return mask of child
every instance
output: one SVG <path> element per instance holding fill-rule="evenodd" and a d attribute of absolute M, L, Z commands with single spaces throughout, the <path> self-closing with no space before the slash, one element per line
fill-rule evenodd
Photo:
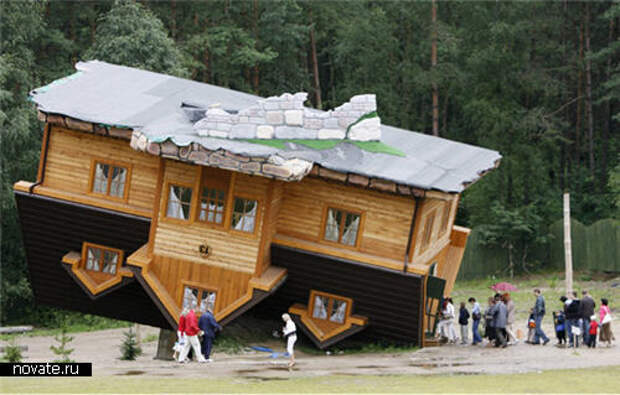
<path fill-rule="evenodd" d="M 528 319 L 527 325 L 528 329 L 528 333 L 527 340 L 528 343 L 533 343 L 534 338 L 535 336 L 535 332 L 536 326 L 535 317 L 533 313 L 533 309 L 530 310 L 531 313 Z"/>
<path fill-rule="evenodd" d="M 589 332 L 588 347 L 592 348 L 596 348 L 596 337 L 598 328 L 598 324 L 596 320 L 596 315 L 592 315 L 590 319 Z"/>
<path fill-rule="evenodd" d="M 466 307 L 465 301 L 460 303 L 459 318 L 459 322 L 461 330 L 461 344 L 467 344 L 468 321 L 470 315 Z"/>
<path fill-rule="evenodd" d="M 173 347 L 173 352 L 174 350 L 173 356 L 174 360 L 178 360 L 179 355 L 184 346 L 184 340 L 183 338 L 179 338 L 175 343 Z"/>
<path fill-rule="evenodd" d="M 564 313 L 562 310 L 557 312 L 553 312 L 554 323 L 556 334 L 558 341 L 558 345 L 566 344 L 566 325 Z"/>

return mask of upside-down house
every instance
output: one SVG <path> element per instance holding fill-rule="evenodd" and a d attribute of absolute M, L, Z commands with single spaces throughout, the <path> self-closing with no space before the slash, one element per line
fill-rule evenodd
<path fill-rule="evenodd" d="M 38 303 L 170 329 L 175 328 L 184 305 L 196 304 L 213 308 L 216 319 L 225 325 L 259 303 L 283 306 L 317 347 L 324 348 L 358 332 L 370 338 L 422 344 L 438 299 L 452 290 L 470 230 L 453 224 L 461 191 L 499 164 L 501 156 L 494 151 L 381 124 L 373 94 L 360 95 L 328 112 L 305 107 L 305 92 L 264 98 L 189 80 L 96 61 L 76 64 L 77 73 L 30 92 L 44 130 L 37 180 L 18 182 L 14 185 L 33 292 Z"/>

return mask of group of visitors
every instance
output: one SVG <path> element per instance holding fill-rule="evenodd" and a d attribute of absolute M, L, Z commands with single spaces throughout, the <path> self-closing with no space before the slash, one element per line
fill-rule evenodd
<path fill-rule="evenodd" d="M 598 321 L 595 312 L 596 303 L 587 290 L 583 291 L 581 301 L 577 296 L 577 292 L 572 292 L 568 295 L 560 298 L 563 308 L 559 311 L 553 313 L 554 325 L 559 344 L 569 343 L 569 347 L 578 347 L 580 341 L 590 347 L 596 347 L 596 337 L 598 333 L 600 343 L 606 342 L 610 346 L 615 339 L 611 327 L 612 318 L 607 299 L 601 299 L 601 306 L 599 310 Z M 460 344 L 468 344 L 469 322 L 471 318 L 472 345 L 477 345 L 483 343 L 483 337 L 480 333 L 479 329 L 482 323 L 484 327 L 484 336 L 487 340 L 487 346 L 504 347 L 517 344 L 519 340 L 514 330 L 515 314 L 515 305 L 509 293 L 498 293 L 488 299 L 488 304 L 483 313 L 479 303 L 471 296 L 468 301 L 471 306 L 471 314 L 465 302 L 461 302 L 458 317 L 458 323 L 460 327 Z M 530 316 L 527 323 L 528 331 L 526 343 L 534 345 L 546 345 L 550 340 L 542 329 L 542 324 L 546 311 L 545 300 L 540 289 L 534 289 L 535 302 L 530 311 Z M 456 313 L 452 298 L 448 297 L 443 302 L 440 313 L 437 328 L 438 337 L 450 343 L 457 343 L 458 339 L 454 324 Z"/>
<path fill-rule="evenodd" d="M 612 318 L 607 299 L 602 297 L 598 317 L 595 313 L 596 303 L 588 291 L 583 290 L 581 299 L 578 299 L 577 292 L 571 292 L 566 296 L 561 296 L 562 309 L 553 313 L 554 325 L 557 339 L 559 345 L 568 345 L 568 347 L 579 347 L 580 341 L 587 346 L 591 348 L 595 348 L 597 343 L 596 339 L 598 334 L 600 343 L 606 343 L 610 347 L 613 340 L 615 340 L 611 327 Z"/>
<path fill-rule="evenodd" d="M 211 307 L 202 307 L 200 318 L 198 321 L 195 312 L 196 305 L 194 302 L 189 308 L 185 308 L 182 312 L 179 321 L 179 326 L 177 332 L 177 341 L 173 347 L 175 359 L 182 363 L 189 362 L 188 355 L 191 348 L 199 363 L 212 362 L 210 355 L 212 346 L 216 333 L 222 329 L 215 319 Z M 199 339 L 200 335 L 203 338 L 201 343 Z"/>
<path fill-rule="evenodd" d="M 174 359 L 181 363 L 186 363 L 190 361 L 188 357 L 191 348 L 198 362 L 205 363 L 214 361 L 210 358 L 213 341 L 217 332 L 221 331 L 222 327 L 218 324 L 213 314 L 212 307 L 208 305 L 202 305 L 200 310 L 201 314 L 199 320 L 197 320 L 195 309 L 197 303 L 191 303 L 190 307 L 183 310 L 179 320 L 179 326 L 177 332 L 177 341 L 173 347 L 174 353 Z M 282 334 L 286 340 L 289 359 L 288 367 L 291 368 L 295 365 L 294 348 L 297 339 L 296 332 L 296 326 L 290 315 L 285 313 L 281 316 L 285 324 L 282 330 Z M 202 336 L 202 342 L 198 339 Z"/>

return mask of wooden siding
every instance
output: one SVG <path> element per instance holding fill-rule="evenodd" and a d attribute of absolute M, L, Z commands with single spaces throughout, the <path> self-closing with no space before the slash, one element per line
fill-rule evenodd
<path fill-rule="evenodd" d="M 191 220 L 185 221 L 166 217 L 166 206 L 168 190 L 163 190 L 154 246 L 154 255 L 171 258 L 181 261 L 194 262 L 206 266 L 214 266 L 243 273 L 253 274 L 256 268 L 259 252 L 261 237 L 261 226 L 266 206 L 266 199 L 270 180 L 262 177 L 254 177 L 238 173 L 232 180 L 232 196 L 238 196 L 256 199 L 260 202 L 255 225 L 257 231 L 253 234 L 228 229 L 228 223 L 223 227 Z M 194 186 L 192 197 L 192 214 L 196 211 L 199 194 L 196 187 L 199 175 L 199 167 L 178 162 L 167 160 L 165 167 L 164 185 L 177 183 L 190 185 Z M 199 247 L 202 243 L 209 246 L 211 251 L 209 257 L 204 257 L 200 254 Z M 229 199 L 226 209 L 228 213 L 232 209 L 233 200 Z M 226 221 L 229 221 L 230 214 L 226 214 Z"/>
<path fill-rule="evenodd" d="M 217 291 L 215 314 L 227 307 L 246 294 L 251 274 L 226 269 L 222 267 L 206 265 L 198 262 L 186 261 L 156 255 L 150 264 L 149 271 L 156 276 L 177 305 L 181 308 L 184 283 L 212 290 Z"/>
<path fill-rule="evenodd" d="M 419 344 L 422 337 L 422 325 L 421 321 L 424 277 L 420 276 L 339 259 L 334 259 L 326 256 L 277 245 L 272 245 L 272 264 L 288 269 L 288 278 L 282 287 L 270 298 L 270 302 L 259 307 L 266 314 L 277 314 L 287 310 L 296 303 L 306 304 L 312 289 L 348 297 L 353 300 L 353 314 L 368 317 L 368 328 L 356 335 L 376 342 L 382 339 Z"/>
<path fill-rule="evenodd" d="M 50 131 L 44 181 L 38 192 L 60 197 L 62 193 L 66 193 L 66 199 L 111 209 L 150 217 L 154 202 L 154 197 L 157 185 L 158 163 L 158 158 L 151 155 L 135 151 L 125 141 L 82 132 L 78 132 L 54 126 Z M 115 199 L 111 199 L 90 193 L 89 185 L 92 169 L 92 162 L 97 159 L 123 163 L 129 166 L 128 194 L 126 201 Z"/>
<path fill-rule="evenodd" d="M 358 252 L 403 261 L 405 256 L 410 226 L 415 206 L 414 200 L 410 198 L 381 193 L 350 186 L 345 186 L 316 179 L 307 179 L 295 183 L 285 183 L 284 188 L 284 198 L 277 225 L 277 233 L 313 242 L 328 244 L 321 239 L 323 218 L 326 207 L 331 206 L 338 208 L 348 208 L 353 211 L 363 211 L 363 224 L 360 228 Z"/>
<path fill-rule="evenodd" d="M 71 251 L 80 251 L 84 240 L 121 249 L 128 255 L 147 241 L 150 221 L 147 219 L 33 194 L 16 191 L 15 194 L 28 264 L 28 272 L 36 303 L 71 310 L 170 329 L 170 325 L 159 309 L 137 281 L 132 282 L 109 293 L 103 292 L 95 299 L 91 298 L 70 275 L 61 262 L 64 256 Z"/>

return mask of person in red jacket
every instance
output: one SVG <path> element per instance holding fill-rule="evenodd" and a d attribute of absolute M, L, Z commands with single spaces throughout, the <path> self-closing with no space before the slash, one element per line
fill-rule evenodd
<path fill-rule="evenodd" d="M 197 336 L 200 335 L 202 331 L 198 327 L 197 319 L 194 311 L 195 305 L 194 303 L 185 316 L 184 325 L 185 343 L 179 357 L 179 362 L 184 363 L 189 351 L 190 345 L 199 362 L 202 363 L 206 362 L 206 361 L 200 350 L 200 343 Z"/>
<path fill-rule="evenodd" d="M 596 320 L 596 316 L 592 315 L 590 319 L 589 328 L 589 334 L 587 347 L 594 348 L 596 347 L 596 337 L 598 328 L 598 324 Z"/>

